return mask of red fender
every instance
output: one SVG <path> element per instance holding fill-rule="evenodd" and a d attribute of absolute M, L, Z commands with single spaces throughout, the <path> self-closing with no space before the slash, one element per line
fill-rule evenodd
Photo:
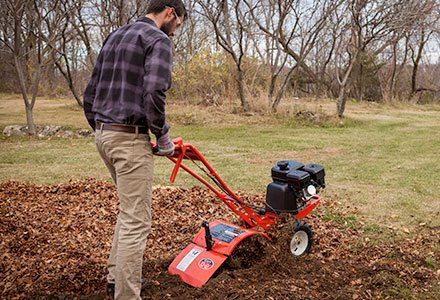
<path fill-rule="evenodd" d="M 210 223 L 209 226 L 214 243 L 211 250 L 206 250 L 205 233 L 205 228 L 200 229 L 194 238 L 191 244 L 184 249 L 172 262 L 168 269 L 169 274 L 180 276 L 181 280 L 194 287 L 200 287 L 206 283 L 215 272 L 232 253 L 235 247 L 243 240 L 253 235 L 261 235 L 270 239 L 266 234 L 251 229 L 247 229 L 221 220 L 217 220 Z"/>

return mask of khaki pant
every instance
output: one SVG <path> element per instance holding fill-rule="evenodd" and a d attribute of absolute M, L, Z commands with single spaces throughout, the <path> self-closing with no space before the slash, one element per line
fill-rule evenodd
<path fill-rule="evenodd" d="M 119 200 L 119 212 L 113 238 L 112 246 L 108 262 L 108 272 L 107 281 L 115 284 L 115 299 L 140 299 L 143 255 L 145 249 L 147 237 L 151 229 L 151 207 L 153 172 L 154 167 L 153 157 L 148 135 L 101 130 L 97 128 L 95 134 L 95 140 L 98 151 L 110 172 L 117 188 Z"/>

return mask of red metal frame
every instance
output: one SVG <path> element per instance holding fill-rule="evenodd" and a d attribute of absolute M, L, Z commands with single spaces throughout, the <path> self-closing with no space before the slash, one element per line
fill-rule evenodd
<path fill-rule="evenodd" d="M 264 215 L 259 215 L 231 190 L 199 151 L 191 144 L 187 143 L 183 143 L 182 138 L 178 138 L 174 139 L 175 149 L 174 155 L 168 158 L 175 163 L 175 165 L 171 175 L 170 180 L 173 184 L 177 175 L 179 168 L 183 169 L 197 179 L 211 190 L 235 213 L 239 216 L 248 224 L 250 228 L 260 227 L 267 231 L 269 226 L 276 222 L 277 214 L 267 213 Z M 196 161 L 200 161 L 207 169 L 209 171 L 208 175 L 216 180 L 220 185 L 229 195 L 220 191 L 214 186 L 198 174 L 193 171 L 181 162 L 186 158 L 191 159 Z"/>
<path fill-rule="evenodd" d="M 230 189 L 205 158 L 191 143 L 184 143 L 181 137 L 180 137 L 173 140 L 175 147 L 174 155 L 166 157 L 169 159 L 175 164 L 170 178 L 170 182 L 174 183 L 179 169 L 183 169 L 202 183 L 212 191 L 234 212 L 239 216 L 248 224 L 250 228 L 261 227 L 265 232 L 269 226 L 275 224 L 278 217 L 276 214 L 267 212 L 263 215 L 258 214 Z M 188 167 L 183 164 L 183 159 L 191 159 L 195 161 L 200 161 L 206 167 L 209 172 L 208 175 L 219 183 L 221 187 L 226 193 L 219 190 L 209 182 Z M 305 218 L 320 202 L 320 197 L 316 195 L 311 199 L 308 202 L 305 208 L 300 211 L 295 217 L 298 218 Z"/>

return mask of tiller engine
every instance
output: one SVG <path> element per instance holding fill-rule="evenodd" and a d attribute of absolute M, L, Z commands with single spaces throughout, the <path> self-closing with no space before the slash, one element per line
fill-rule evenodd
<path fill-rule="evenodd" d="M 264 207 L 258 207 L 248 204 L 233 192 L 229 188 L 203 156 L 193 145 L 183 142 L 181 138 L 174 139 L 175 147 L 175 152 L 169 159 L 175 163 L 170 180 L 174 182 L 179 169 L 182 168 L 214 192 L 228 207 L 245 221 L 247 226 L 243 227 L 220 220 L 216 220 L 209 223 L 205 221 L 191 243 L 173 260 L 168 270 L 170 274 L 177 275 L 185 282 L 194 287 L 200 287 L 205 284 L 214 273 L 231 254 L 236 246 L 245 239 L 254 235 L 260 235 L 270 240 L 269 236 L 266 232 L 271 225 L 275 224 L 278 218 L 283 214 L 292 214 L 296 220 L 296 224 L 290 244 L 290 250 L 294 256 L 302 256 L 309 251 L 312 241 L 313 232 L 308 224 L 298 220 L 305 218 L 320 202 L 320 198 L 317 194 L 321 188 L 325 187 L 325 174 L 324 169 L 321 165 L 315 164 L 304 165 L 292 160 L 283 160 L 278 162 L 271 171 L 273 181 L 267 185 L 266 202 Z M 215 186 L 211 184 L 201 176 L 182 163 L 184 159 L 191 160 L 214 182 Z M 205 168 L 201 167 L 196 161 L 201 162 Z"/>

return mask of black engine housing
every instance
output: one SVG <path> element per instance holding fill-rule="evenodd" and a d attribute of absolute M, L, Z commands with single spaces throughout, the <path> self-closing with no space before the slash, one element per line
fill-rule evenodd
<path fill-rule="evenodd" d="M 306 201 L 313 195 L 309 195 L 307 189 L 310 185 L 314 186 L 318 193 L 320 189 L 325 187 L 325 172 L 323 166 L 316 164 L 310 164 L 306 166 L 299 162 L 291 160 L 281 160 L 272 169 L 271 171 L 273 182 L 267 186 L 266 201 L 266 210 L 270 212 L 279 213 L 283 213 L 283 212 L 296 214 L 306 205 Z"/>

